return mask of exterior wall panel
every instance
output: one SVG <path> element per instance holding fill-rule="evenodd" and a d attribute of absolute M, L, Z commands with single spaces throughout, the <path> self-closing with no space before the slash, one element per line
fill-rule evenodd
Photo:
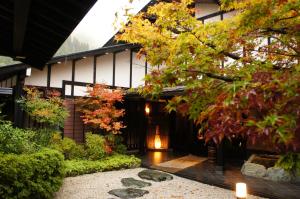
<path fill-rule="evenodd" d="M 130 51 L 125 51 L 116 54 L 116 65 L 115 80 L 115 84 L 116 86 L 125 87 L 129 87 L 130 75 Z"/>
<path fill-rule="evenodd" d="M 219 11 L 219 5 L 215 3 L 196 3 L 195 8 L 195 14 L 196 18 L 202 17 Z"/>
<path fill-rule="evenodd" d="M 93 83 L 93 57 L 88 57 L 85 59 L 83 59 L 76 61 L 75 66 L 75 81 L 82 82 Z"/>
<path fill-rule="evenodd" d="M 109 55 L 104 55 L 97 58 L 96 65 L 97 63 L 96 70 L 96 83 L 104 83 L 108 85 L 112 85 L 113 66 L 113 54 L 107 54 Z"/>
<path fill-rule="evenodd" d="M 133 53 L 132 70 L 132 87 L 136 88 L 137 87 L 141 85 L 144 85 L 145 69 L 145 58 L 143 57 L 142 56 L 139 60 L 137 57 L 137 53 Z"/>
<path fill-rule="evenodd" d="M 61 88 L 62 88 L 62 81 L 65 80 L 72 80 L 72 61 L 68 61 L 60 64 L 56 64 L 52 65 L 51 72 L 51 74 L 50 87 Z"/>
<path fill-rule="evenodd" d="M 25 85 L 35 86 L 46 87 L 47 85 L 47 71 L 48 71 L 47 67 L 43 67 L 45 68 L 42 70 L 37 69 L 33 68 L 31 70 L 31 76 L 25 78 Z"/>

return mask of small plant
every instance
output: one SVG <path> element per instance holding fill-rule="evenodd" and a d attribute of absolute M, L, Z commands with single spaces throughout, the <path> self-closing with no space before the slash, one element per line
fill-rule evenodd
<path fill-rule="evenodd" d="M 62 183 L 65 171 L 63 155 L 57 151 L 48 149 L 44 149 L 38 152 L 30 154 L 23 154 L 19 155 L 13 154 L 4 154 L 0 153 L 0 198 L 6 199 L 17 198 L 53 198 L 53 194 L 58 191 Z"/>
<path fill-rule="evenodd" d="M 89 160 L 98 160 L 103 158 L 107 155 L 112 153 L 112 149 L 111 148 L 104 137 L 96 134 L 88 133 L 86 135 L 86 148 L 87 156 Z"/>
<path fill-rule="evenodd" d="M 34 142 L 34 138 L 36 135 L 34 131 L 30 130 L 26 130 L 18 128 L 13 127 L 11 122 L 7 121 L 0 121 L 0 152 L 2 152 L 6 154 L 9 153 L 19 154 L 26 153 L 30 153 L 35 151 L 39 148 L 37 144 Z"/>
<path fill-rule="evenodd" d="M 294 153 L 288 153 L 286 154 L 281 156 L 277 162 L 276 161 L 276 166 L 282 168 L 287 171 L 295 175 L 296 175 L 300 176 L 300 154 Z"/>
<path fill-rule="evenodd" d="M 118 109 L 116 106 L 117 103 L 123 102 L 123 92 L 120 90 L 113 90 L 102 84 L 97 84 L 92 87 L 88 87 L 87 92 L 87 97 L 79 99 L 76 103 L 80 105 L 80 112 L 82 112 L 82 118 L 84 123 L 87 124 L 96 129 L 101 129 L 107 132 L 111 132 L 114 134 L 120 133 L 120 130 L 125 127 L 119 119 L 124 115 L 124 109 Z"/>
<path fill-rule="evenodd" d="M 83 146 L 78 144 L 73 140 L 70 138 L 66 138 L 62 139 L 60 134 L 58 133 L 54 133 L 50 142 L 50 148 L 55 149 L 59 151 L 64 154 L 66 160 L 75 159 L 81 159 L 85 157 L 85 153 L 84 148 Z"/>
<path fill-rule="evenodd" d="M 123 137 L 119 135 L 111 134 L 109 134 L 105 136 L 106 139 L 109 145 L 112 149 L 113 152 L 121 154 L 125 154 L 127 152 L 127 148 L 123 143 Z"/>
<path fill-rule="evenodd" d="M 43 123 L 53 127 L 60 126 L 58 127 L 63 127 L 65 119 L 69 116 L 67 109 L 63 106 L 63 100 L 59 97 L 59 93 L 56 91 L 48 92 L 46 98 L 42 98 L 42 93 L 37 89 L 33 87 L 34 88 L 32 88 L 27 87 L 23 89 L 26 91 L 26 97 L 23 97 L 19 102 L 22 106 L 25 111 L 35 120 L 40 123 Z"/>
<path fill-rule="evenodd" d="M 141 161 L 141 160 L 131 155 L 131 156 L 126 155 L 114 154 L 114 155 L 104 158 L 100 160 L 93 161 L 89 160 L 67 160 L 65 164 L 66 166 L 66 175 L 69 176 L 74 176 L 91 173 L 107 171 L 123 169 L 140 167 Z"/>

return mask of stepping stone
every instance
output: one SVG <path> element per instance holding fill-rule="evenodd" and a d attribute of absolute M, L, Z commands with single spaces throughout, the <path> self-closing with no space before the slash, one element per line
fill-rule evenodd
<path fill-rule="evenodd" d="M 115 189 L 108 192 L 108 193 L 121 198 L 124 199 L 136 198 L 141 197 L 144 195 L 149 193 L 150 192 L 145 190 L 139 189 L 131 188 L 128 188 L 124 189 Z"/>
<path fill-rule="evenodd" d="M 144 170 L 138 173 L 138 176 L 143 179 L 152 180 L 156 182 L 166 181 L 174 179 L 173 178 L 173 176 L 169 174 L 153 170 L 152 170 L 146 169 L 148 170 Z"/>
<path fill-rule="evenodd" d="M 141 180 L 137 180 L 133 178 L 124 178 L 122 179 L 121 180 L 122 184 L 127 187 L 133 187 L 142 188 L 147 186 L 151 186 L 151 183 L 142 181 Z"/>

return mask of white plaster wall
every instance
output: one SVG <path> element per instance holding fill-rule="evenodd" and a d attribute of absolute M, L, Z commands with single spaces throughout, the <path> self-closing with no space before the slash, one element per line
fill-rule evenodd
<path fill-rule="evenodd" d="M 25 85 L 36 86 L 46 87 L 47 85 L 47 71 L 49 70 L 45 66 L 43 70 L 40 70 L 35 68 L 31 68 L 31 76 L 25 78 Z"/>
<path fill-rule="evenodd" d="M 71 89 L 72 89 L 71 85 L 66 85 L 65 88 L 65 95 L 71 95 Z"/>
<path fill-rule="evenodd" d="M 212 17 L 204 20 L 204 25 L 206 23 L 220 21 L 221 20 L 221 16 L 219 14 L 218 16 Z"/>
<path fill-rule="evenodd" d="M 72 61 L 67 61 L 60 64 L 56 64 L 52 65 L 51 72 L 50 87 L 62 88 L 62 81 L 65 80 L 72 80 Z"/>
<path fill-rule="evenodd" d="M 237 11 L 230 11 L 232 12 L 224 13 L 223 16 L 224 19 L 229 18 L 235 16 L 237 13 Z"/>
<path fill-rule="evenodd" d="M 195 8 L 195 14 L 196 18 L 202 17 L 219 11 L 219 5 L 215 3 L 196 3 Z"/>
<path fill-rule="evenodd" d="M 87 95 L 87 91 L 86 93 L 87 90 L 87 87 L 85 86 L 74 86 L 74 96 L 86 96 Z"/>
<path fill-rule="evenodd" d="M 75 62 L 75 81 L 80 82 L 94 83 L 93 82 L 93 57 L 87 57 L 87 58 L 79 60 Z"/>
<path fill-rule="evenodd" d="M 99 83 L 104 83 L 107 85 L 112 85 L 113 66 L 113 54 L 107 54 L 109 55 L 105 55 L 98 57 L 97 56 L 96 73 L 96 82 Z"/>
<path fill-rule="evenodd" d="M 144 85 L 145 67 L 145 60 L 144 56 L 139 59 L 137 57 L 137 53 L 133 53 L 132 68 L 132 87 L 136 88 L 137 87 L 141 85 Z"/>
<path fill-rule="evenodd" d="M 129 87 L 130 75 L 130 51 L 128 50 L 129 51 L 124 51 L 116 54 L 116 61 L 115 78 L 115 86 L 125 87 Z"/>

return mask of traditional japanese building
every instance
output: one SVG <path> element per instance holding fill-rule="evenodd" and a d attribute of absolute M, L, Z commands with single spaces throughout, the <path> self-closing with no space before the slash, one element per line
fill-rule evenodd
<path fill-rule="evenodd" d="M 93 50 L 50 58 L 45 65 L 36 67 L 31 67 L 31 62 L 24 64 L 19 64 L 0 68 L 0 93 L 2 101 L 6 101 L 9 105 L 14 106 L 14 113 L 8 113 L 8 117 L 15 122 L 18 126 L 29 127 L 36 124 L 18 108 L 18 105 L 13 102 L 11 96 L 17 97 L 21 95 L 23 86 L 35 86 L 42 90 L 55 89 L 61 92 L 62 96 L 65 100 L 70 115 L 67 119 L 63 130 L 64 136 L 72 138 L 79 142 L 83 142 L 85 138 L 85 133 L 87 130 L 81 119 L 75 103 L 76 98 L 85 95 L 86 86 L 98 83 L 104 83 L 112 88 L 120 87 L 124 89 L 135 88 L 144 85 L 144 76 L 154 67 L 164 67 L 162 66 L 151 66 L 144 57 L 138 58 L 137 53 L 139 49 L 138 45 L 117 43 L 112 38 L 101 48 Z M 124 106 L 126 110 L 126 115 L 124 118 L 126 128 L 123 133 L 128 149 L 141 151 L 158 149 L 161 150 L 171 150 L 196 154 L 207 155 L 207 147 L 202 140 L 197 137 L 197 128 L 191 120 L 174 112 L 170 114 L 165 111 L 164 106 L 167 100 L 173 96 L 178 95 L 184 92 L 184 87 L 177 87 L 175 88 L 166 88 L 162 95 L 161 99 L 157 101 L 153 101 L 144 98 L 134 93 L 130 93 L 125 96 Z M 220 20 L 233 16 L 235 12 L 226 12 L 220 11 L 218 1 L 210 0 L 197 0 L 194 5 L 195 7 L 195 16 L 204 23 Z M 238 157 L 245 156 L 246 143 L 239 141 L 227 148 L 227 152 L 223 150 L 218 150 L 221 165 L 223 153 L 234 154 Z"/>

